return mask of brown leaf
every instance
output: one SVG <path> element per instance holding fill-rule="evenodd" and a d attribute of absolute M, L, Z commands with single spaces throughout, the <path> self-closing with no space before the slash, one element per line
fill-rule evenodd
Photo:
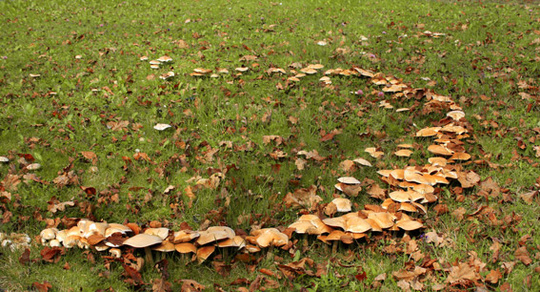
<path fill-rule="evenodd" d="M 355 165 L 354 161 L 350 160 L 344 160 L 339 164 L 339 168 L 345 172 L 350 172 L 355 171 L 356 168 Z"/>
<path fill-rule="evenodd" d="M 434 209 L 437 213 L 438 216 L 445 214 L 449 212 L 448 206 L 445 204 L 439 204 L 435 206 Z"/>
<path fill-rule="evenodd" d="M 311 210 L 323 199 L 316 194 L 317 186 L 313 185 L 308 188 L 304 188 L 298 189 L 293 193 L 289 193 L 285 196 L 283 200 L 287 207 L 304 207 Z"/>
<path fill-rule="evenodd" d="M 263 279 L 263 276 L 259 275 L 257 275 L 256 279 L 250 284 L 249 288 L 249 292 L 251 292 L 258 291 L 261 284 L 261 280 Z"/>
<path fill-rule="evenodd" d="M 532 191 L 520 195 L 520 198 L 524 200 L 527 204 L 531 205 L 533 202 L 534 197 L 537 196 L 538 192 L 539 191 Z"/>
<path fill-rule="evenodd" d="M 47 262 L 55 262 L 55 263 L 59 261 L 61 254 L 62 256 L 65 252 L 65 248 L 54 247 L 50 248 L 48 247 L 44 247 L 41 251 L 40 253 L 42 257 L 43 260 Z"/>
<path fill-rule="evenodd" d="M 119 122 L 113 121 L 111 121 L 107 123 L 107 127 L 113 131 L 116 131 L 127 130 L 127 126 L 129 125 L 129 121 L 117 121 Z"/>
<path fill-rule="evenodd" d="M 90 151 L 80 151 L 81 155 L 86 159 L 91 161 L 92 165 L 96 165 L 98 161 L 98 157 L 97 156 L 94 152 Z"/>
<path fill-rule="evenodd" d="M 8 211 L 4 211 L 4 212 L 2 216 L 2 223 L 5 224 L 9 223 L 13 214 L 11 213 L 13 212 Z"/>
<path fill-rule="evenodd" d="M 129 278 L 123 280 L 126 282 L 131 284 L 135 286 L 140 286 L 138 285 L 144 284 L 141 274 L 134 268 L 125 264 L 122 264 L 123 267 L 125 271 L 124 271 L 123 275 L 124 275 Z"/>
<path fill-rule="evenodd" d="M 184 292 L 192 292 L 203 291 L 205 288 L 205 286 L 200 284 L 197 282 L 193 280 L 190 280 L 186 279 L 184 280 L 179 280 L 182 282 L 181 291 Z"/>
<path fill-rule="evenodd" d="M 450 274 L 446 280 L 446 282 L 451 284 L 458 283 L 464 281 L 471 281 L 475 282 L 479 280 L 481 278 L 480 277 L 473 266 L 472 268 L 469 264 L 465 263 L 460 263 L 456 266 L 452 266 L 450 270 Z"/>
<path fill-rule="evenodd" d="M 527 246 L 522 246 L 515 251 L 514 256 L 524 264 L 527 266 L 531 264 L 532 263 L 532 259 L 530 258 L 529 253 L 526 247 Z"/>
<path fill-rule="evenodd" d="M 168 292 L 173 291 L 171 283 L 167 281 L 164 279 L 154 279 L 152 282 L 152 291 L 155 292 Z"/>
<path fill-rule="evenodd" d="M 341 188 L 344 194 L 345 193 L 347 196 L 352 197 L 357 197 L 359 193 L 362 189 L 361 185 L 357 184 L 349 185 L 345 184 L 341 184 Z"/>
<path fill-rule="evenodd" d="M 368 194 L 373 198 L 374 198 L 382 200 L 386 199 L 386 197 L 385 190 L 381 188 L 378 184 L 372 184 L 367 191 Z"/>
<path fill-rule="evenodd" d="M 21 265 L 25 265 L 29 263 L 30 261 L 30 249 L 26 248 L 19 258 L 19 262 Z"/>
<path fill-rule="evenodd" d="M 502 278 L 502 275 L 498 268 L 497 270 L 491 270 L 489 274 L 487 276 L 486 274 L 485 280 L 490 283 L 495 284 Z"/>
<path fill-rule="evenodd" d="M 45 281 L 43 283 L 35 282 L 32 285 L 32 287 L 36 289 L 37 291 L 42 292 L 46 292 L 50 289 L 48 288 L 52 288 L 52 286 L 49 282 Z"/>
<path fill-rule="evenodd" d="M 480 176 L 473 171 L 468 171 L 470 172 L 458 172 L 458 180 L 461 184 L 463 188 L 469 188 L 475 186 L 480 180 Z"/>
<path fill-rule="evenodd" d="M 10 191 L 15 191 L 17 190 L 17 186 L 21 181 L 20 182 L 20 177 L 19 175 L 7 174 L 4 178 L 0 183 L 4 188 L 5 190 Z"/>

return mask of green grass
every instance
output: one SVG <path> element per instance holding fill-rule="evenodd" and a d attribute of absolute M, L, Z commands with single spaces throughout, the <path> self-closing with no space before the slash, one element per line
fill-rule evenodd
<path fill-rule="evenodd" d="M 533 237 L 526 244 L 533 259 L 540 245 L 535 227 L 538 220 L 538 200 L 528 206 L 518 195 L 537 187 L 539 161 L 532 146 L 540 145 L 540 103 L 538 98 L 540 6 L 536 3 L 505 1 L 424 1 L 411 5 L 406 1 L 304 1 L 260 2 L 234 1 L 191 1 L 173 4 L 169 1 L 80 1 L 65 3 L 50 0 L 35 2 L 24 1 L 1 1 L 0 71 L 0 155 L 10 157 L 11 163 L 0 165 L 0 182 L 9 174 L 28 174 L 18 162 L 19 154 L 31 154 L 42 167 L 34 173 L 49 185 L 31 181 L 18 184 L 16 189 L 8 189 L 6 180 L 0 183 L 14 198 L 0 205 L 0 214 L 14 213 L 10 220 L 0 225 L 1 233 L 21 232 L 35 236 L 47 225 L 40 218 L 86 217 L 113 222 L 127 221 L 145 224 L 155 219 L 174 229 L 186 222 L 195 229 L 205 220 L 250 231 L 250 224 L 262 224 L 267 227 L 288 226 L 299 214 L 281 205 L 284 195 L 304 186 L 318 185 L 324 202 L 330 202 L 336 178 L 345 175 L 373 179 L 384 187 L 375 171 L 379 169 L 425 163 L 427 152 L 413 154 L 414 162 L 390 155 L 399 143 L 418 143 L 426 147 L 431 140 L 413 138 L 416 130 L 439 120 L 444 113 L 423 113 L 422 101 L 377 96 L 381 88 L 356 77 L 332 77 L 333 88 L 324 88 L 317 80 L 323 75 L 307 76 L 294 86 L 287 87 L 285 77 L 265 73 L 270 66 L 286 68 L 292 63 L 322 63 L 326 69 L 357 66 L 397 77 L 417 88 L 425 87 L 456 100 L 463 108 L 474 132 L 465 147 L 475 160 L 484 159 L 501 166 L 496 169 L 469 163 L 462 165 L 508 189 L 511 201 L 477 196 L 479 187 L 467 190 L 461 203 L 451 191 L 459 182 L 443 188 L 439 202 L 448 205 L 449 213 L 438 216 L 431 205 L 426 221 L 429 230 L 435 230 L 454 242 L 455 247 L 435 247 L 417 238 L 419 249 L 448 269 L 450 263 L 467 261 L 470 251 L 475 251 L 488 272 L 513 259 L 521 237 L 528 234 Z M 398 290 L 393 273 L 410 265 L 409 255 L 403 253 L 389 254 L 383 252 L 394 240 L 400 247 L 402 234 L 391 234 L 349 247 L 343 247 L 333 256 L 316 240 L 298 259 L 308 256 L 328 270 L 323 277 L 298 276 L 293 283 L 295 290 L 304 287 L 314 291 L 375 289 L 371 281 L 379 274 L 388 273 L 381 291 Z M 22 251 L 0 250 L 0 289 L 29 290 L 34 282 L 49 281 L 55 290 L 134 289 L 123 281 L 121 264 L 113 263 L 107 271 L 102 258 L 96 254 L 94 266 L 79 249 L 68 250 L 59 263 L 47 264 L 38 260 L 23 267 L 17 260 Z M 166 255 L 173 290 L 180 289 L 179 279 L 194 279 L 211 290 L 217 282 L 226 290 L 236 289 L 226 285 L 243 276 L 253 281 L 262 267 L 280 274 L 274 260 L 264 255 L 248 277 L 249 265 L 233 261 L 230 274 L 223 279 L 210 263 L 187 264 L 177 255 Z M 518 291 L 529 275 L 531 284 L 540 281 L 537 262 L 527 266 L 518 261 L 513 270 L 489 288 L 496 289 L 505 282 Z M 216 169 L 227 174 L 216 190 L 200 190 L 191 208 L 184 190 L 192 176 L 207 178 Z M 459 222 L 450 214 L 461 206 L 470 214 L 483 204 L 492 207 L 498 220 L 517 213 L 522 219 L 493 227 L 484 216 L 470 216 Z M 338 166 L 344 159 L 367 158 L 378 166 L 345 173 Z M 79 183 L 59 188 L 52 182 L 70 162 Z M 299 150 L 316 150 L 326 161 L 309 160 L 302 172 L 294 165 Z M 231 72 L 214 79 L 188 76 L 196 68 L 226 68 Z M 61 202 L 75 200 L 76 206 L 54 214 L 46 208 L 53 195 Z M 166 54 L 175 60 L 154 71 L 140 56 L 154 59 Z M 399 113 L 377 107 L 382 97 L 397 107 L 412 107 L 412 111 Z M 367 147 L 381 147 L 387 155 L 377 162 L 363 151 Z M 145 284 L 160 277 L 156 269 L 147 265 L 142 273 Z M 360 206 L 380 203 L 363 192 L 352 201 Z M 493 238 L 501 242 L 500 258 L 491 263 Z M 428 291 L 435 280 L 443 284 L 448 273 L 434 272 L 438 279 L 424 279 Z M 264 135 L 280 135 L 284 144 L 263 144 Z M 293 260 L 287 251 L 274 251 L 281 265 Z M 98 158 L 95 166 L 79 152 L 92 150 Z M 136 161 L 132 156 L 138 151 L 148 154 L 152 162 Z M 106 125 L 128 120 L 128 126 L 115 132 Z M 336 129 L 340 131 L 332 140 L 321 142 L 322 132 L 328 133 Z M 162 132 L 152 129 L 156 123 L 168 123 L 174 127 Z M 439 38 L 429 38 L 421 34 L 426 30 L 447 34 Z M 243 64 L 252 69 L 238 77 L 233 70 Z M 177 76 L 165 82 L 158 76 L 172 70 Z M 276 161 L 269 155 L 279 149 L 288 155 Z M 86 195 L 79 186 L 95 187 L 97 195 Z M 32 245 L 31 258 L 39 259 L 40 245 Z M 259 56 L 256 61 L 241 61 L 246 54 Z M 360 282 L 354 277 L 365 270 L 367 279 Z M 169 195 L 162 193 L 170 184 L 176 187 Z M 251 215 L 251 222 L 237 220 L 242 215 Z M 274 279 L 287 291 L 285 279 Z M 232 141 L 233 148 L 220 145 L 222 141 Z M 530 100 L 521 99 L 520 92 L 530 94 Z M 525 149 L 518 148 L 518 138 L 525 142 Z M 83 209 L 85 205 L 95 206 L 90 213 Z M 219 148 L 210 159 L 204 155 Z M 350 93 L 363 90 L 362 97 Z M 326 46 L 316 45 L 324 39 Z"/>

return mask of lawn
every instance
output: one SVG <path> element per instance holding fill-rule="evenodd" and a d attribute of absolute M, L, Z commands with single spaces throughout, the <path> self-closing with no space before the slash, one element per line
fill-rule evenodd
<path fill-rule="evenodd" d="M 540 236 L 536 233 L 540 215 L 540 4 L 530 1 L 400 1 L 97 1 L 0 1 L 0 233 L 0 291 L 117 291 L 136 290 L 167 291 L 288 291 L 295 290 L 312 291 L 535 291 L 540 284 Z M 276 228 L 287 235 L 288 244 L 251 253 L 245 248 L 217 248 L 207 259 L 175 252 L 168 253 L 123 247 L 120 259 L 92 248 L 50 248 L 41 244 L 40 231 L 50 227 L 67 230 L 82 218 L 147 228 L 166 227 L 172 232 L 188 229 L 203 231 L 210 226 L 229 226 L 244 240 L 259 229 Z M 373 213 L 391 217 L 390 227 L 346 235 L 335 243 L 288 227 L 304 215 L 313 214 L 327 222 L 342 215 L 330 202 L 335 198 L 348 198 L 359 220 L 373 222 Z M 399 170 L 422 177 L 446 172 L 447 182 L 439 181 L 419 199 L 396 199 L 397 191 L 413 185 L 410 178 L 399 177 Z M 31 243 L 17 245 L 18 234 L 28 234 Z M 436 156 L 446 158 L 447 168 L 428 159 Z M 134 265 L 138 258 L 146 259 L 142 267 Z M 359 183 L 341 183 L 354 177 Z M 436 133 L 423 135 L 428 127 Z M 452 152 L 437 154 L 435 148 Z"/>

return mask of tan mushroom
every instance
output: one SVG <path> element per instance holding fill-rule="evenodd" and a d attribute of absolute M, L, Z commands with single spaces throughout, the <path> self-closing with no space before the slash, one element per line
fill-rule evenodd
<path fill-rule="evenodd" d="M 169 235 L 169 229 L 164 227 L 161 227 L 157 228 L 146 228 L 148 229 L 144 230 L 144 234 L 147 234 L 157 236 L 163 240 L 165 240 Z"/>
<path fill-rule="evenodd" d="M 196 256 L 196 257 L 200 264 L 201 263 L 203 262 L 211 256 L 215 250 L 215 246 L 211 245 L 207 245 L 209 246 L 203 246 L 197 249 Z"/>
<path fill-rule="evenodd" d="M 234 231 L 230 227 L 222 226 L 212 226 L 207 229 L 208 230 L 203 231 L 199 231 L 200 236 L 198 238 L 196 242 L 199 246 L 204 245 L 217 241 L 229 238 L 233 238 L 236 235 Z"/>
<path fill-rule="evenodd" d="M 173 243 L 179 243 L 188 242 L 199 237 L 200 236 L 199 232 L 190 230 L 181 230 L 174 233 Z"/>
<path fill-rule="evenodd" d="M 264 248 L 271 246 L 283 246 L 288 244 L 289 240 L 288 236 L 275 228 L 266 228 L 257 230 L 251 232 L 256 238 L 256 243 L 259 247 Z"/>

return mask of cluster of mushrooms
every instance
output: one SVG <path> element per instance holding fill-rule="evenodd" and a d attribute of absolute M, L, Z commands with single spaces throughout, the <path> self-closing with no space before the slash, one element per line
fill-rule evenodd
<path fill-rule="evenodd" d="M 435 143 L 426 149 L 435 156 L 428 159 L 429 163 L 422 166 L 409 166 L 402 169 L 379 170 L 378 174 L 390 187 L 391 191 L 381 205 L 365 205 L 364 210 L 352 211 L 351 202 L 346 198 L 337 198 L 325 206 L 334 211 L 327 212 L 328 218 L 322 218 L 314 214 L 303 215 L 287 228 L 282 227 L 251 230 L 250 235 L 240 235 L 228 226 L 212 226 L 200 231 L 187 230 L 173 231 L 166 228 L 147 228 L 143 230 L 134 223 L 122 224 L 90 221 L 82 218 L 77 225 L 65 230 L 47 228 L 40 233 L 41 243 L 48 246 L 90 248 L 100 251 L 108 250 L 112 256 L 121 257 L 122 247 L 145 249 L 147 256 L 151 251 L 176 252 L 193 255 L 193 259 L 202 262 L 208 258 L 219 248 L 233 248 L 242 253 L 255 253 L 264 248 L 280 247 L 287 250 L 293 245 L 292 234 L 297 233 L 305 237 L 312 235 L 335 248 L 338 243 L 350 244 L 367 236 L 369 232 L 396 231 L 412 231 L 424 228 L 422 221 L 414 218 L 407 214 L 415 213 L 426 214 L 427 210 L 424 204 L 436 202 L 438 198 L 434 193 L 436 184 L 448 184 L 450 179 L 457 179 L 461 171 L 460 162 L 472 158 L 465 151 L 462 140 L 468 136 L 467 124 L 463 110 L 448 97 L 435 94 L 428 91 L 423 95 L 427 100 L 423 107 L 434 107 L 451 109 L 446 116 L 438 122 L 438 126 L 421 129 L 416 134 L 417 138 L 432 137 Z M 399 80 L 358 68 L 348 70 L 336 69 L 328 70 L 325 75 L 361 76 L 371 78 L 372 83 L 385 86 L 381 91 L 393 93 L 394 98 L 417 96 L 418 91 L 407 86 Z M 352 189 L 360 190 L 360 181 L 353 177 L 340 177 L 335 187 L 345 195 Z M 399 156 L 410 156 L 412 145 L 402 144 L 395 154 Z M 385 154 L 376 148 L 370 148 L 365 150 L 376 159 Z M 300 72 L 304 74 L 313 74 L 323 66 L 313 65 Z M 212 70 L 199 69 L 195 69 L 193 76 L 211 74 Z M 361 164 L 371 166 L 365 159 L 354 160 Z M 279 70 L 275 68 L 268 73 L 283 73 L 283 69 Z M 389 102 L 383 107 L 392 108 Z M 333 216 L 340 212 L 342 216 Z"/>
<path fill-rule="evenodd" d="M 13 251 L 17 249 L 28 248 L 30 247 L 31 238 L 27 234 L 21 233 L 13 233 L 9 234 L 0 232 L 0 246 L 4 248 L 9 248 Z"/>

